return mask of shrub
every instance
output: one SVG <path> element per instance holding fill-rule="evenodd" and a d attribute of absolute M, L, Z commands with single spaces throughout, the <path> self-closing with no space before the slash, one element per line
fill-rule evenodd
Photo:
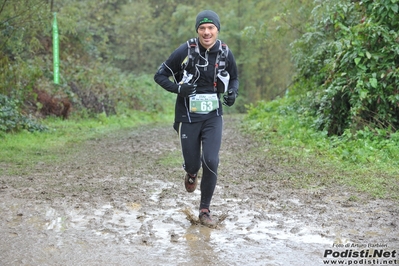
<path fill-rule="evenodd" d="M 41 125 L 28 117 L 21 114 L 19 110 L 19 103 L 18 101 L 1 94 L 0 95 L 0 132 L 15 132 L 20 131 L 25 129 L 31 132 L 38 131 L 44 131 L 48 128 L 42 125 Z"/>
<path fill-rule="evenodd" d="M 398 2 L 389 0 L 342 1 L 332 1 L 324 2 L 315 8 L 314 14 L 318 14 L 314 24 L 305 35 L 294 44 L 294 58 L 299 70 L 299 80 L 311 80 L 316 89 L 312 91 L 313 106 L 317 111 L 317 120 L 316 125 L 320 130 L 325 130 L 331 135 L 341 135 L 348 129 L 355 131 L 363 129 L 367 127 L 371 129 L 386 128 L 396 131 L 399 127 L 399 91 L 398 87 L 399 79 L 399 50 L 398 46 L 399 34 L 399 23 L 397 19 L 399 8 Z"/>

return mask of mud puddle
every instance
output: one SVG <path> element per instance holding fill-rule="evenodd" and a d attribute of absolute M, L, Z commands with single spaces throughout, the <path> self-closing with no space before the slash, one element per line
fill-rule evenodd
<path fill-rule="evenodd" d="M 245 263 L 249 265 L 319 265 L 314 263 L 320 259 L 320 251 L 323 246 L 331 244 L 332 240 L 314 232 L 315 228 L 309 228 L 301 221 L 285 218 L 280 214 L 268 214 L 260 210 L 237 211 L 236 200 L 225 199 L 215 203 L 215 210 L 220 206 L 232 210 L 216 229 L 209 228 L 193 224 L 191 216 L 196 217 L 196 206 L 187 203 L 180 207 L 187 200 L 182 196 L 174 200 L 170 200 L 160 208 L 156 206 L 160 199 L 153 196 L 148 200 L 154 203 L 153 207 L 135 202 L 104 202 L 100 206 L 86 208 L 65 205 L 51 206 L 44 204 L 31 204 L 16 202 L 11 206 L 3 202 L 0 210 L 3 215 L 3 222 L 1 231 L 2 239 L 7 243 L 12 243 L 7 249 L 2 245 L 4 252 L 1 256 L 2 265 L 135 265 L 139 264 L 148 265 L 185 265 L 239 265 Z M 215 212 L 216 217 L 224 215 Z M 280 221 L 284 220 L 284 226 Z"/>
<path fill-rule="evenodd" d="M 254 149 L 258 144 L 238 133 L 236 127 L 240 120 L 226 118 L 219 178 L 211 209 L 213 215 L 221 220 L 217 228 L 212 229 L 196 224 L 200 192 L 186 193 L 184 189 L 178 141 L 172 129 L 167 125 L 152 125 L 89 141 L 76 152 L 66 155 L 63 163 L 57 165 L 41 163 L 26 170 L 26 174 L 0 177 L 0 265 L 219 265 L 324 265 L 325 250 L 346 251 L 342 245 L 352 244 L 367 245 L 380 243 L 387 252 L 399 248 L 398 207 L 394 202 L 379 200 L 370 200 L 358 194 L 358 202 L 347 201 L 354 194 L 343 187 L 329 188 L 322 187 L 315 191 L 292 188 L 284 177 L 286 171 L 293 170 L 279 168 L 263 153 L 256 154 L 260 149 Z"/>

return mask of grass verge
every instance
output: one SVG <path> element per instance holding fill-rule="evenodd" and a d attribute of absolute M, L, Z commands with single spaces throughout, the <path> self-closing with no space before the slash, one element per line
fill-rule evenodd
<path fill-rule="evenodd" d="M 347 132 L 341 137 L 328 137 L 326 133 L 314 129 L 312 125 L 313 121 L 305 110 L 295 105 L 294 101 L 287 99 L 281 99 L 271 102 L 261 102 L 254 106 L 249 106 L 248 116 L 245 121 L 246 130 L 268 146 L 267 153 L 270 158 L 274 158 L 274 162 L 282 167 L 294 169 L 290 172 L 292 184 L 299 187 L 316 189 L 330 185 L 336 185 L 354 188 L 357 192 L 365 192 L 376 198 L 388 198 L 399 199 L 399 141 L 398 143 L 399 133 L 391 134 L 389 139 L 376 137 L 367 131 L 360 131 L 354 134 Z"/>
<path fill-rule="evenodd" d="M 96 138 L 105 134 L 112 134 L 112 132 L 123 129 L 139 126 L 143 124 L 167 120 L 172 121 L 173 117 L 169 114 L 161 114 L 133 111 L 122 116 L 108 116 L 101 114 L 95 118 L 87 119 L 76 119 L 63 120 L 56 118 L 50 118 L 41 122 L 50 129 L 44 132 L 33 132 L 24 131 L 12 134 L 5 134 L 0 137 L 0 175 L 11 174 L 17 174 L 20 169 L 29 169 L 39 162 L 50 162 L 55 163 L 60 160 L 62 160 L 63 154 L 67 153 L 84 141 Z"/>

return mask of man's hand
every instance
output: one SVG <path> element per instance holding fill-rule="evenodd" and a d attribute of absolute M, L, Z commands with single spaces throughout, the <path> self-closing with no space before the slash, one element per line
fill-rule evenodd
<path fill-rule="evenodd" d="M 224 103 L 223 104 L 228 106 L 232 106 L 234 103 L 237 95 L 235 94 L 233 90 L 229 90 L 227 95 L 225 95 L 223 96 L 224 100 Z"/>
<path fill-rule="evenodd" d="M 177 94 L 182 97 L 188 97 L 195 96 L 196 94 L 196 89 L 197 85 L 195 84 L 183 83 L 178 85 Z"/>

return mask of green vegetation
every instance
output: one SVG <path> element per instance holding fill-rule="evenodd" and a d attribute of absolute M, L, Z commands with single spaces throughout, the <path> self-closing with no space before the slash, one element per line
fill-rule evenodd
<path fill-rule="evenodd" d="M 249 105 L 248 120 L 250 132 L 270 143 L 270 156 L 279 156 L 279 163 L 293 165 L 298 168 L 297 179 L 299 186 L 318 187 L 333 183 L 349 186 L 368 193 L 376 197 L 388 197 L 399 198 L 398 171 L 399 148 L 398 115 L 399 97 L 398 99 L 399 57 L 398 40 L 399 24 L 397 19 L 399 8 L 398 0 L 352 1 L 332 0 L 330 1 L 315 1 L 310 22 L 305 33 L 292 44 L 292 52 L 297 71 L 295 80 L 288 93 L 288 97 L 270 102 L 261 101 L 256 104 Z"/>
<path fill-rule="evenodd" d="M 244 104 L 262 99 L 272 99 L 284 93 L 293 75 L 293 65 L 290 61 L 289 44 L 298 37 L 311 9 L 312 0 L 301 1 L 287 0 L 282 3 L 274 1 L 210 1 L 196 0 L 189 3 L 180 0 L 166 1 L 153 0 L 145 1 L 114 0 L 108 1 L 87 0 L 81 1 L 67 0 L 63 1 L 33 0 L 1 0 L 0 6 L 0 94 L 19 100 L 18 110 L 29 116 L 42 115 L 43 103 L 38 100 L 39 91 L 44 91 L 56 99 L 67 99 L 73 106 L 72 113 L 79 116 L 93 116 L 104 111 L 107 115 L 120 114 L 123 110 L 117 110 L 119 105 L 137 110 L 163 112 L 162 106 L 155 102 L 150 106 L 146 106 L 157 93 L 147 95 L 147 86 L 156 87 L 158 92 L 163 90 L 153 84 L 152 77 L 160 63 L 181 43 L 196 35 L 194 28 L 196 14 L 202 9 L 211 8 L 220 14 L 222 23 L 220 38 L 226 42 L 234 53 L 239 67 L 241 87 L 238 104 L 231 109 L 244 112 Z M 60 86 L 53 85 L 52 52 L 52 24 L 54 11 L 57 15 L 60 44 Z"/>
<path fill-rule="evenodd" d="M 8 97 L 0 94 L 0 132 L 10 132 L 19 131 L 25 129 L 31 132 L 36 131 L 43 131 L 47 128 L 37 123 L 28 117 L 21 114 L 19 110 L 18 100 L 15 100 Z"/>
<path fill-rule="evenodd" d="M 399 128 L 399 97 L 398 93 L 399 73 L 399 23 L 398 19 L 399 5 L 398 0 L 389 0 L 339 1 L 325 1 L 316 6 L 312 12 L 314 21 L 305 34 L 293 44 L 293 54 L 298 70 L 298 82 L 301 86 L 301 91 L 309 91 L 308 96 L 313 99 L 305 103 L 312 108 L 317 116 L 317 127 L 322 130 L 326 130 L 329 135 L 342 135 L 346 129 L 362 130 L 366 127 L 378 134 L 378 129 L 384 128 L 395 131 Z"/>
<path fill-rule="evenodd" d="M 353 134 L 347 131 L 341 136 L 328 137 L 325 132 L 318 131 L 312 124 L 309 114 L 295 98 L 286 98 L 268 102 L 260 102 L 256 105 L 249 106 L 248 115 L 246 121 L 246 130 L 263 142 L 267 148 L 267 158 L 278 158 L 277 164 L 294 167 L 296 173 L 293 174 L 295 182 L 301 187 L 317 188 L 337 183 L 344 186 L 351 186 L 360 191 L 366 192 L 376 197 L 391 197 L 399 199 L 399 185 L 398 181 L 399 171 L 399 133 L 393 133 L 390 138 L 382 137 L 383 133 L 377 135 L 366 129 Z"/>

